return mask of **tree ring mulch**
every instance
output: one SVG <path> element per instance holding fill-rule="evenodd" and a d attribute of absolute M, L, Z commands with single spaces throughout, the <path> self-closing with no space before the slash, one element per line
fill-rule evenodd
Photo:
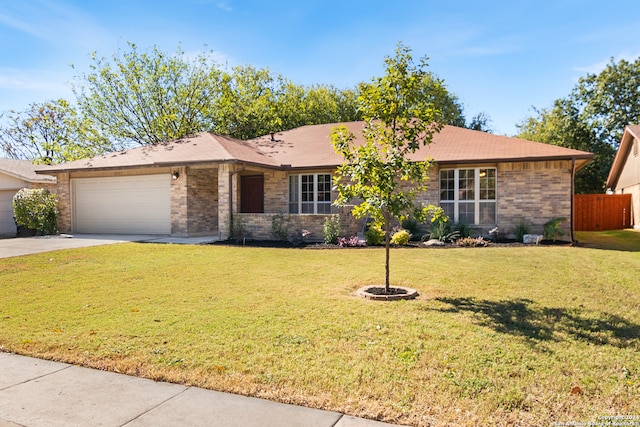
<path fill-rule="evenodd" d="M 363 298 L 374 300 L 408 300 L 418 298 L 419 293 L 414 289 L 403 287 L 389 287 L 389 293 L 385 293 L 385 287 L 378 285 L 369 285 L 361 288 L 356 291 L 356 295 Z"/>

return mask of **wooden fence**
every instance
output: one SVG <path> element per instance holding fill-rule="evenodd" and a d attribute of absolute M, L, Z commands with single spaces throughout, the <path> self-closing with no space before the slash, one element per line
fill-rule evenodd
<path fill-rule="evenodd" d="M 574 229 L 577 231 L 597 231 L 623 229 L 631 227 L 631 194 L 614 195 L 596 194 L 582 194 L 574 196 Z"/>

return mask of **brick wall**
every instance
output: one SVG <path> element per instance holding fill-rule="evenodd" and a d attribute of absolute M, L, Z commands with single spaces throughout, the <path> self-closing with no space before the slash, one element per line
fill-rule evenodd
<path fill-rule="evenodd" d="M 569 220 L 563 224 L 565 239 L 569 237 L 571 224 L 571 161 L 551 161 L 549 162 L 531 162 L 503 163 L 498 166 L 497 176 L 498 204 L 497 209 L 498 225 L 501 233 L 512 235 L 516 226 L 523 220 L 530 225 L 532 233 L 542 234 L 544 223 L 554 217 L 565 217 Z"/>
<path fill-rule="evenodd" d="M 189 211 L 188 200 L 188 177 L 185 166 L 171 169 L 171 173 L 178 173 L 179 175 L 178 179 L 171 179 L 170 187 L 171 221 L 171 235 L 176 236 L 188 236 L 188 215 Z"/>
<path fill-rule="evenodd" d="M 302 238 L 303 229 L 306 235 L 304 241 L 313 242 L 322 242 L 324 238 L 323 233 L 324 222 L 333 215 L 313 215 L 309 214 L 301 215 L 295 215 L 276 213 L 254 214 L 250 213 L 234 214 L 234 222 L 242 231 L 235 236 L 237 238 L 245 238 L 255 240 L 278 240 L 279 238 L 274 234 L 273 229 L 274 217 L 280 216 L 289 237 Z M 350 209 L 345 207 L 341 211 L 341 236 L 356 236 L 359 230 L 359 222 L 350 213 Z"/>
<path fill-rule="evenodd" d="M 57 225 L 59 233 L 72 233 L 71 210 L 71 193 L 69 173 L 62 173 L 57 175 L 57 180 L 56 191 L 58 199 L 58 210 Z"/>
<path fill-rule="evenodd" d="M 288 212 L 288 176 L 287 172 L 281 171 L 275 171 L 273 172 L 268 172 L 264 174 L 264 211 L 268 213 Z"/>
<path fill-rule="evenodd" d="M 217 233 L 218 227 L 218 174 L 217 169 L 199 169 L 187 168 L 187 192 L 188 222 L 187 231 L 190 236 Z"/>

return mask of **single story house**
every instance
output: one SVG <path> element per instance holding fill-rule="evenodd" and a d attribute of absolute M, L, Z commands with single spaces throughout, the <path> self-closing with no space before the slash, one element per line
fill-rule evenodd
<path fill-rule="evenodd" d="M 616 194 L 631 194 L 631 217 L 634 228 L 639 229 L 640 225 L 640 125 L 630 125 L 625 127 L 623 134 L 606 183 L 606 188 L 612 191 Z"/>
<path fill-rule="evenodd" d="M 336 197 L 332 184 L 333 173 L 343 159 L 334 152 L 330 139 L 331 130 L 337 123 L 306 126 L 245 141 L 208 133 L 203 133 L 152 146 L 146 146 L 42 168 L 38 172 L 57 176 L 59 204 L 59 231 L 69 233 L 117 233 L 160 234 L 179 236 L 218 235 L 222 239 L 229 238 L 233 226 L 242 228 L 244 237 L 254 239 L 274 239 L 273 218 L 285 218 L 286 225 L 297 232 L 307 231 L 311 240 L 321 240 L 323 224 L 328 215 L 341 214 L 342 236 L 356 235 L 362 228 L 362 222 L 352 219 L 349 207 L 337 208 L 331 204 Z M 438 163 L 430 172 L 429 190 L 419 196 L 419 202 L 441 205 L 454 221 L 472 225 L 480 233 L 498 226 L 503 233 L 510 233 L 521 220 L 527 221 L 535 232 L 541 233 L 543 224 L 553 217 L 568 217 L 567 232 L 572 229 L 573 175 L 594 157 L 591 153 L 450 126 L 445 126 L 428 146 L 422 148 L 412 157 L 416 161 L 431 157 Z M 344 123 L 358 138 L 362 138 L 363 122 Z"/>
<path fill-rule="evenodd" d="M 27 160 L 19 160 L 4 158 L 0 158 L 0 237 L 16 237 L 17 229 L 13 215 L 13 207 L 12 200 L 17 191 L 23 188 L 46 188 L 53 192 L 56 190 L 55 180 L 54 176 L 36 174 L 35 169 L 40 165 L 35 165 Z"/>

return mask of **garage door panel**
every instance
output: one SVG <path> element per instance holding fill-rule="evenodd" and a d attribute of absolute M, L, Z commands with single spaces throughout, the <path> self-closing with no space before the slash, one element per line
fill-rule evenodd
<path fill-rule="evenodd" d="M 15 190 L 0 190 L 0 236 L 15 236 L 17 231 L 13 217 L 13 210 L 12 201 L 13 197 L 16 192 Z"/>
<path fill-rule="evenodd" d="M 74 231 L 80 233 L 132 233 L 155 234 L 169 234 L 171 229 L 170 222 L 170 175 L 165 174 L 130 177 L 91 178 L 74 180 Z"/>

